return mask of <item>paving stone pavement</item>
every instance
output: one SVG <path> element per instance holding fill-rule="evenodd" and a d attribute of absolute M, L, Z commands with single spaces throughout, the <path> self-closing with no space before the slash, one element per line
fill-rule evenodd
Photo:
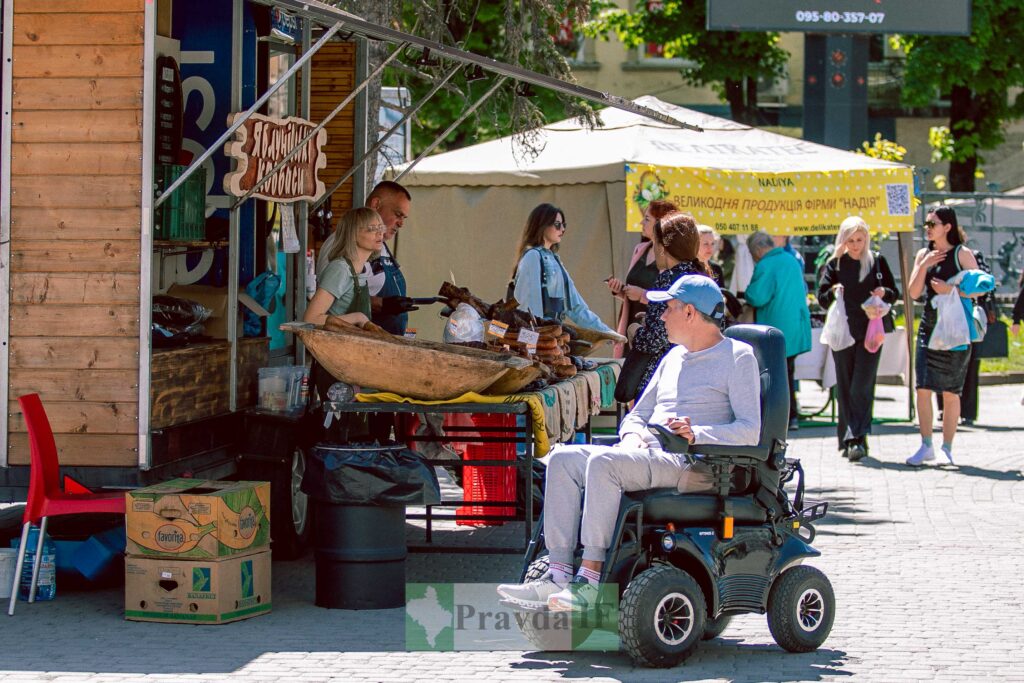
<path fill-rule="evenodd" d="M 916 428 L 904 422 L 876 426 L 869 459 L 853 465 L 837 455 L 832 428 L 804 428 L 792 435 L 790 454 L 801 458 L 808 475 L 808 497 L 830 500 L 830 515 L 819 526 L 815 545 L 824 554 L 812 563 L 827 573 L 837 593 L 837 618 L 830 638 L 816 653 L 788 654 L 774 644 L 763 615 L 737 617 L 721 638 L 701 645 L 687 662 L 671 671 L 635 669 L 625 654 L 516 652 L 405 652 L 403 610 L 349 612 L 315 608 L 312 559 L 273 564 L 274 610 L 268 615 L 222 627 L 135 623 L 122 620 L 123 594 L 119 588 L 60 592 L 55 602 L 20 606 L 14 618 L 0 617 L 0 679 L 7 683 L 26 681 L 331 681 L 476 681 L 480 680 L 721 681 L 1024 681 L 1019 662 L 1024 641 L 1024 584 L 1020 567 L 1024 559 L 1024 415 L 1020 385 L 982 387 L 982 419 L 977 426 L 962 429 L 956 440 L 957 467 L 908 468 L 902 462 L 918 445 Z M 407 575 L 411 581 L 501 582 L 519 575 L 519 558 L 509 555 L 412 554 Z M 880 386 L 876 416 L 906 416 L 906 389 Z M 500 529 L 440 533 L 495 542 L 516 542 L 522 527 L 509 525 Z M 806 392 L 800 396 L 807 403 L 821 402 L 821 396 Z"/>

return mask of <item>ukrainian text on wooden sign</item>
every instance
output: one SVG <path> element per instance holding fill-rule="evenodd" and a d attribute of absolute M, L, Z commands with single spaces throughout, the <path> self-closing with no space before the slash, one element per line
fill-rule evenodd
<path fill-rule="evenodd" d="M 236 162 L 235 169 L 224 177 L 224 191 L 235 196 L 244 196 L 316 126 L 309 121 L 297 117 L 279 118 L 254 114 L 236 131 L 234 139 L 225 145 L 225 154 Z M 269 178 L 262 182 L 252 196 L 276 202 L 315 201 L 327 191 L 325 185 L 318 177 L 319 170 L 326 167 L 327 161 L 323 148 L 327 140 L 327 132 L 322 129 Z M 237 113 L 229 117 L 229 125 L 241 114 Z"/>

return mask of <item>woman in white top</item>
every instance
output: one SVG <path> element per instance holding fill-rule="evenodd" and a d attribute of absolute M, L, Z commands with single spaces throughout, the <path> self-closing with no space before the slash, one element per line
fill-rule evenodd
<path fill-rule="evenodd" d="M 586 304 L 557 255 L 558 248 L 568 227 L 563 212 L 553 205 L 545 203 L 537 206 L 531 212 L 523 231 L 517 251 L 517 263 L 514 273 L 514 295 L 520 307 L 538 317 L 560 320 L 567 317 L 581 327 L 614 333 Z"/>

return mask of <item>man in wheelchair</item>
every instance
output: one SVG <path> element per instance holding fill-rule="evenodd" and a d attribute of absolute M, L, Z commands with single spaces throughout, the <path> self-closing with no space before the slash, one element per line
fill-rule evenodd
<path fill-rule="evenodd" d="M 726 310 L 722 292 L 711 278 L 692 274 L 681 277 L 666 291 L 648 291 L 648 300 L 668 302 L 663 318 L 669 340 L 676 345 L 662 360 L 648 386 L 619 428 L 620 442 L 614 446 L 570 445 L 557 447 L 550 456 L 546 477 L 543 533 L 549 553 L 549 571 L 537 580 L 497 587 L 504 601 L 527 610 L 582 611 L 594 603 L 607 551 L 612 544 L 622 492 L 674 487 L 682 493 L 700 493 L 715 490 L 715 481 L 706 465 L 677 453 L 666 452 L 649 428 L 660 424 L 689 443 L 698 455 L 702 445 L 754 446 L 758 443 L 761 427 L 759 366 L 750 344 L 723 336 L 719 326 Z M 572 568 L 578 537 L 583 545 L 582 564 L 574 576 Z"/>

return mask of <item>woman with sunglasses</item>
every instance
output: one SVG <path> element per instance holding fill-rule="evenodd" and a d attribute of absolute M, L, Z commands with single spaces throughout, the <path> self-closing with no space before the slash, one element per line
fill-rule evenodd
<path fill-rule="evenodd" d="M 646 292 L 653 288 L 659 273 L 653 241 L 655 224 L 666 215 L 678 210 L 674 203 L 662 200 L 656 200 L 649 203 L 643 214 L 641 225 L 641 241 L 633 251 L 625 281 L 612 277 L 606 283 L 612 294 L 623 300 L 617 325 L 617 332 L 625 337 L 629 325 L 637 321 L 637 316 L 647 310 Z M 622 345 L 616 345 L 616 356 L 621 356 L 624 350 Z"/>
<path fill-rule="evenodd" d="M 614 333 L 586 304 L 557 255 L 558 250 L 567 226 L 564 214 L 558 207 L 545 203 L 534 208 L 529 215 L 517 249 L 517 260 L 510 289 L 520 308 L 538 317 L 555 320 L 561 320 L 567 317 L 581 327 Z"/>
<path fill-rule="evenodd" d="M 385 227 L 379 214 L 371 208 L 357 208 L 349 211 L 340 218 L 328 257 L 328 264 L 318 275 L 316 292 L 308 304 L 303 318 L 304 322 L 322 325 L 331 315 L 349 323 L 361 326 L 369 321 L 370 311 L 370 297 L 364 268 L 368 260 L 379 254 L 384 242 Z"/>
<path fill-rule="evenodd" d="M 908 465 L 919 466 L 936 458 L 932 440 L 933 428 L 933 393 L 941 392 L 944 405 L 942 423 L 943 442 L 940 449 L 947 461 L 953 465 L 952 445 L 960 415 L 960 399 L 971 354 L 969 344 L 962 350 L 934 350 L 927 347 L 937 320 L 937 311 L 931 305 L 935 295 L 948 293 L 953 287 L 945 283 L 960 271 L 979 268 L 971 249 L 963 248 L 967 238 L 959 226 L 955 211 L 949 206 L 940 206 L 928 214 L 924 224 L 927 246 L 918 252 L 908 286 L 909 295 L 914 299 L 925 298 L 924 312 L 918 329 L 915 364 L 917 407 L 922 445 L 906 461 Z"/>

